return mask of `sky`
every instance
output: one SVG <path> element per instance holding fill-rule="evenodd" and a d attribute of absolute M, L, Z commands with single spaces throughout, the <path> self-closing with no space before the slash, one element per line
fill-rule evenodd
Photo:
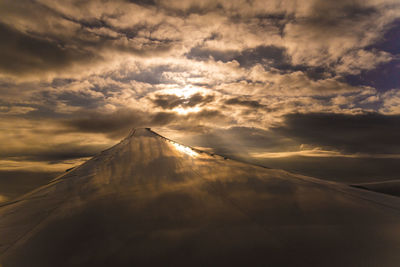
<path fill-rule="evenodd" d="M 338 0 L 224 1 L 188 0 L 184 1 L 134 0 L 99 1 L 67 0 L 2 0 L 0 7 L 0 173 L 9 175 L 33 172 L 58 172 L 79 164 L 96 153 L 118 142 L 134 127 L 149 127 L 170 138 L 194 146 L 282 167 L 276 160 L 286 159 L 292 164 L 314 166 L 316 161 L 305 163 L 309 159 L 321 160 L 332 169 L 357 161 L 356 168 L 365 168 L 365 160 L 389 163 L 392 171 L 400 155 L 400 2 L 396 0 Z"/>

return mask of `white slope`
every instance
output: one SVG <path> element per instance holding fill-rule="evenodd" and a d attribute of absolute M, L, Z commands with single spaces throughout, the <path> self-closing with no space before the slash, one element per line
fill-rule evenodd
<path fill-rule="evenodd" d="M 179 145 L 146 129 L 138 129 L 118 144 L 48 184 L 0 208 L 0 263 L 3 267 L 22 266 L 258 266 L 400 266 L 400 202 L 398 198 L 334 183 L 292 174 L 279 170 L 268 169 L 214 156 Z"/>

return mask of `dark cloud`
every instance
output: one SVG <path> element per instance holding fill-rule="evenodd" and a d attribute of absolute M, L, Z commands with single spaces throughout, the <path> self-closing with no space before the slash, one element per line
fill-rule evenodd
<path fill-rule="evenodd" d="M 338 1 L 329 0 L 327 1 L 314 1 L 308 16 L 303 18 L 302 19 L 301 23 L 305 23 L 309 27 L 311 31 L 321 32 L 322 31 L 330 30 L 336 33 L 346 31 L 346 25 L 350 26 L 357 22 L 368 20 L 375 15 L 379 14 L 379 11 L 376 7 L 365 4 L 365 2 L 357 0 L 353 1 L 340 0 Z"/>
<path fill-rule="evenodd" d="M 268 13 L 258 14 L 255 16 L 258 20 L 258 24 L 260 27 L 264 27 L 273 25 L 279 32 L 280 36 L 283 36 L 285 25 L 290 22 L 295 21 L 295 17 L 293 13 L 291 12 L 277 12 L 275 13 Z"/>
<path fill-rule="evenodd" d="M 107 51 L 113 51 L 119 53 L 129 53 L 141 57 L 150 57 L 170 50 L 178 39 L 174 39 L 166 35 L 161 37 L 152 35 L 155 32 L 167 24 L 166 22 L 162 23 L 148 23 L 145 21 L 141 21 L 121 26 L 115 25 L 109 21 L 123 15 L 123 12 L 117 12 L 117 14 L 105 12 L 99 17 L 81 17 L 63 13 L 48 6 L 44 6 L 49 13 L 61 20 L 69 21 L 80 26 L 80 30 L 75 30 L 73 38 L 69 39 L 61 36 L 61 34 L 50 36 L 54 39 L 62 39 L 71 46 L 83 47 L 97 52 L 96 54 Z M 146 0 L 139 0 L 137 1 L 127 1 L 132 3 L 134 2 L 141 6 L 151 6 L 156 3 Z M 88 8 L 84 5 L 90 6 L 90 2 L 78 2 L 71 8 Z M 168 24 L 168 26 L 174 28 L 176 25 Z M 143 36 L 143 33 L 147 33 L 147 36 Z"/>
<path fill-rule="evenodd" d="M 207 4 L 196 2 L 198 1 L 193 1 L 188 5 L 187 3 L 181 2 L 181 5 L 177 4 L 173 5 L 169 5 L 168 2 L 163 3 L 161 0 L 159 6 L 163 11 L 164 13 L 170 16 L 174 16 L 179 17 L 186 18 L 192 15 L 205 15 L 209 13 L 219 13 L 223 14 L 226 10 L 222 4 L 217 1 L 208 2 Z"/>
<path fill-rule="evenodd" d="M 152 116 L 151 121 L 148 121 L 152 124 L 150 125 L 156 125 L 160 126 L 169 124 L 173 122 L 173 121 L 177 121 L 178 117 L 178 116 L 176 113 L 172 112 L 158 112 Z"/>
<path fill-rule="evenodd" d="M 274 132 L 292 138 L 301 144 L 308 144 L 320 147 L 329 148 L 333 150 L 339 150 L 346 153 L 360 153 L 379 154 L 392 153 L 396 154 L 400 153 L 400 115 L 384 115 L 373 113 L 358 115 L 330 114 L 318 114 L 312 113 L 310 114 L 292 114 L 285 116 L 285 125 L 273 129 Z"/>
<path fill-rule="evenodd" d="M 102 58 L 88 51 L 86 51 L 81 48 L 72 48 L 63 43 L 43 37 L 41 38 L 36 36 L 21 32 L 4 24 L 0 23 L 0 36 L 2 36 L 2 41 L 0 44 L 0 71 L 7 73 L 20 75 L 27 73 L 32 74 L 61 69 L 71 65 L 75 62 L 86 62 Z"/>
<path fill-rule="evenodd" d="M 63 93 L 57 96 L 57 100 L 62 102 L 70 106 L 83 106 L 88 109 L 91 109 L 99 107 L 99 105 L 103 104 L 103 100 L 104 100 L 102 96 L 96 96 L 96 97 L 91 94 L 83 92 L 63 92 Z"/>
<path fill-rule="evenodd" d="M 184 98 L 179 97 L 175 95 L 156 95 L 155 99 L 151 99 L 154 105 L 160 107 L 164 109 L 171 109 L 176 107 L 182 105 L 185 100 Z"/>
<path fill-rule="evenodd" d="M 166 95 L 158 94 L 154 97 L 156 98 L 151 99 L 154 105 L 160 107 L 164 109 L 172 109 L 178 107 L 191 107 L 198 106 L 196 105 L 202 106 L 213 101 L 214 101 L 215 97 L 212 95 L 207 95 L 205 96 L 199 93 L 197 93 L 187 98 L 178 96 L 176 95 Z"/>
<path fill-rule="evenodd" d="M 190 128 L 196 124 L 200 124 L 205 121 L 210 120 L 224 119 L 225 117 L 219 110 L 205 109 L 198 112 L 194 112 L 186 114 L 179 114 L 175 112 L 155 112 L 151 113 L 135 109 L 120 109 L 112 113 L 90 112 L 75 114 L 75 118 L 63 120 L 61 123 L 63 127 L 60 132 L 97 133 L 101 133 L 106 135 L 110 138 L 118 140 L 126 136 L 132 128 L 155 127 L 159 127 L 169 125 L 179 125 L 184 128 Z"/>
<path fill-rule="evenodd" d="M 121 138 L 128 134 L 129 130 L 130 130 L 136 127 L 143 127 L 149 124 L 150 118 L 148 114 L 139 110 L 133 109 L 121 109 L 114 112 L 105 114 L 98 112 L 86 112 L 83 114 L 75 114 L 76 118 L 69 119 L 64 121 L 63 124 L 69 128 L 67 131 L 71 131 L 87 133 L 101 133 L 106 134 L 115 139 Z"/>
<path fill-rule="evenodd" d="M 199 46 L 191 48 L 191 49 L 186 55 L 187 58 L 191 59 L 202 60 L 206 60 L 213 59 L 217 61 L 219 61 L 226 62 L 231 61 L 236 57 L 240 55 L 241 54 L 237 51 L 233 50 L 218 50 L 206 48 Z"/>
<path fill-rule="evenodd" d="M 225 118 L 225 114 L 224 116 L 219 110 L 211 109 L 204 109 L 200 111 L 189 115 L 189 116 L 186 117 L 191 120 L 198 120 L 202 121 L 212 119 L 221 118 Z"/>
<path fill-rule="evenodd" d="M 2 40 L 0 47 L 0 71 L 15 77 L 53 73 L 58 73 L 62 70 L 73 70 L 78 67 L 87 66 L 95 66 L 109 60 L 110 54 L 131 54 L 141 57 L 149 57 L 169 51 L 173 46 L 175 41 L 167 36 L 162 37 L 150 35 L 165 24 L 133 23 L 125 27 L 119 27 L 111 24 L 107 21 L 115 18 L 115 14 L 105 14 L 98 18 L 89 16 L 83 18 L 78 15 L 74 17 L 69 11 L 78 8 L 86 8 L 85 3 L 75 3 L 73 7 L 66 5 L 63 14 L 59 9 L 36 2 L 28 1 L 25 6 L 21 3 L 9 8 L 9 12 L 15 16 L 15 21 L 0 22 L 0 36 Z M 17 18 L 24 13 L 24 8 L 29 9 L 25 11 L 32 14 L 25 17 Z M 145 38 L 142 33 L 150 33 Z M 20 23 L 25 27 L 18 27 Z M 34 20 L 39 17 L 43 20 Z"/>
<path fill-rule="evenodd" d="M 314 81 L 326 78 L 333 77 L 334 75 L 334 73 L 328 69 L 323 67 L 313 67 L 301 66 L 297 66 L 292 70 L 296 70 L 303 71 L 307 76 L 307 77 Z"/>
<path fill-rule="evenodd" d="M 288 57 L 285 52 L 285 48 L 269 45 L 271 46 L 259 46 L 253 49 L 244 50 L 240 55 L 234 58 L 234 60 L 238 61 L 242 67 L 250 67 L 256 64 L 261 64 L 277 68 L 283 68 L 289 66 L 289 61 Z"/>
<path fill-rule="evenodd" d="M 200 46 L 194 47 L 186 54 L 187 58 L 191 59 L 202 60 L 206 60 L 213 59 L 217 61 L 227 62 L 229 61 L 236 60 L 243 67 L 249 68 L 257 64 L 260 64 L 276 68 L 290 68 L 290 61 L 285 51 L 285 48 L 271 45 L 269 46 L 258 46 L 254 48 L 248 49 L 242 51 L 228 50 L 218 50 L 206 48 Z"/>
<path fill-rule="evenodd" d="M 35 147 L 31 148 L 28 147 L 22 151 L 6 151 L 0 155 L 3 159 L 7 159 L 17 161 L 40 161 L 49 162 L 52 164 L 61 162 L 67 160 L 75 159 L 79 159 L 85 157 L 90 157 L 94 155 L 100 151 L 107 148 L 105 145 L 86 145 L 74 143 L 59 143 L 55 145 L 49 145 L 44 148 L 39 148 Z"/>
<path fill-rule="evenodd" d="M 259 108 L 265 107 L 265 105 L 259 103 L 258 101 L 254 100 L 247 100 L 240 97 L 233 97 L 235 98 L 231 98 L 225 101 L 224 103 L 228 105 L 236 105 L 245 106 L 245 107 L 258 109 Z"/>
<path fill-rule="evenodd" d="M 211 49 L 200 46 L 193 47 L 186 55 L 187 58 L 202 61 L 212 60 L 226 62 L 235 60 L 239 63 L 241 67 L 250 68 L 260 63 L 264 68 L 269 69 L 273 68 L 283 72 L 284 73 L 288 73 L 296 71 L 300 71 L 304 73 L 312 80 L 318 80 L 333 76 L 335 72 L 324 66 L 316 66 L 318 67 L 303 65 L 305 64 L 294 65 L 291 63 L 291 59 L 284 47 L 270 45 L 268 46 L 257 46 L 257 47 L 240 51 L 232 50 L 221 50 Z"/>
<path fill-rule="evenodd" d="M 132 3 L 139 5 L 148 6 L 154 6 L 158 3 L 157 2 L 156 0 L 127 0 L 127 2 Z"/>

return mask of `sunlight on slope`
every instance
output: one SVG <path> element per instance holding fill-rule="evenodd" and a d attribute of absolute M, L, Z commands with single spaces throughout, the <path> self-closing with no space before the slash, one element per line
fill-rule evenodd
<path fill-rule="evenodd" d="M 172 143 L 175 148 L 179 151 L 184 153 L 192 157 L 195 157 L 199 154 L 190 148 L 182 145 L 181 145 L 177 143 Z"/>

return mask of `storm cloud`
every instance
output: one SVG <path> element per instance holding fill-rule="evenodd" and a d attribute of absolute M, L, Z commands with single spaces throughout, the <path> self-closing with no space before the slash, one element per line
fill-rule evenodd
<path fill-rule="evenodd" d="M 294 114 L 286 115 L 284 125 L 273 129 L 273 131 L 288 137 L 292 138 L 302 144 L 308 144 L 320 147 L 326 147 L 332 149 L 338 149 L 345 153 L 393 154 L 400 154 L 400 115 L 384 115 L 376 113 L 370 113 L 358 115 L 330 114 L 312 114 Z"/>
<path fill-rule="evenodd" d="M 198 105 L 202 106 L 214 100 L 214 96 L 210 95 L 204 96 L 198 93 L 195 94 L 187 98 L 181 97 L 174 95 L 156 95 L 156 98 L 151 100 L 154 104 L 155 105 L 160 107 L 164 109 L 172 109 L 179 106 L 186 107 L 193 107 Z"/>
<path fill-rule="evenodd" d="M 58 43 L 47 39 L 46 36 L 36 36 L 21 32 L 0 22 L 0 36 L 3 36 L 3 40 L 0 45 L 0 71 L 17 75 L 29 72 L 37 73 L 65 68 L 72 65 L 74 63 L 93 61 L 98 57 L 89 51 L 81 50 L 83 49 L 65 47 L 62 43 Z"/>

